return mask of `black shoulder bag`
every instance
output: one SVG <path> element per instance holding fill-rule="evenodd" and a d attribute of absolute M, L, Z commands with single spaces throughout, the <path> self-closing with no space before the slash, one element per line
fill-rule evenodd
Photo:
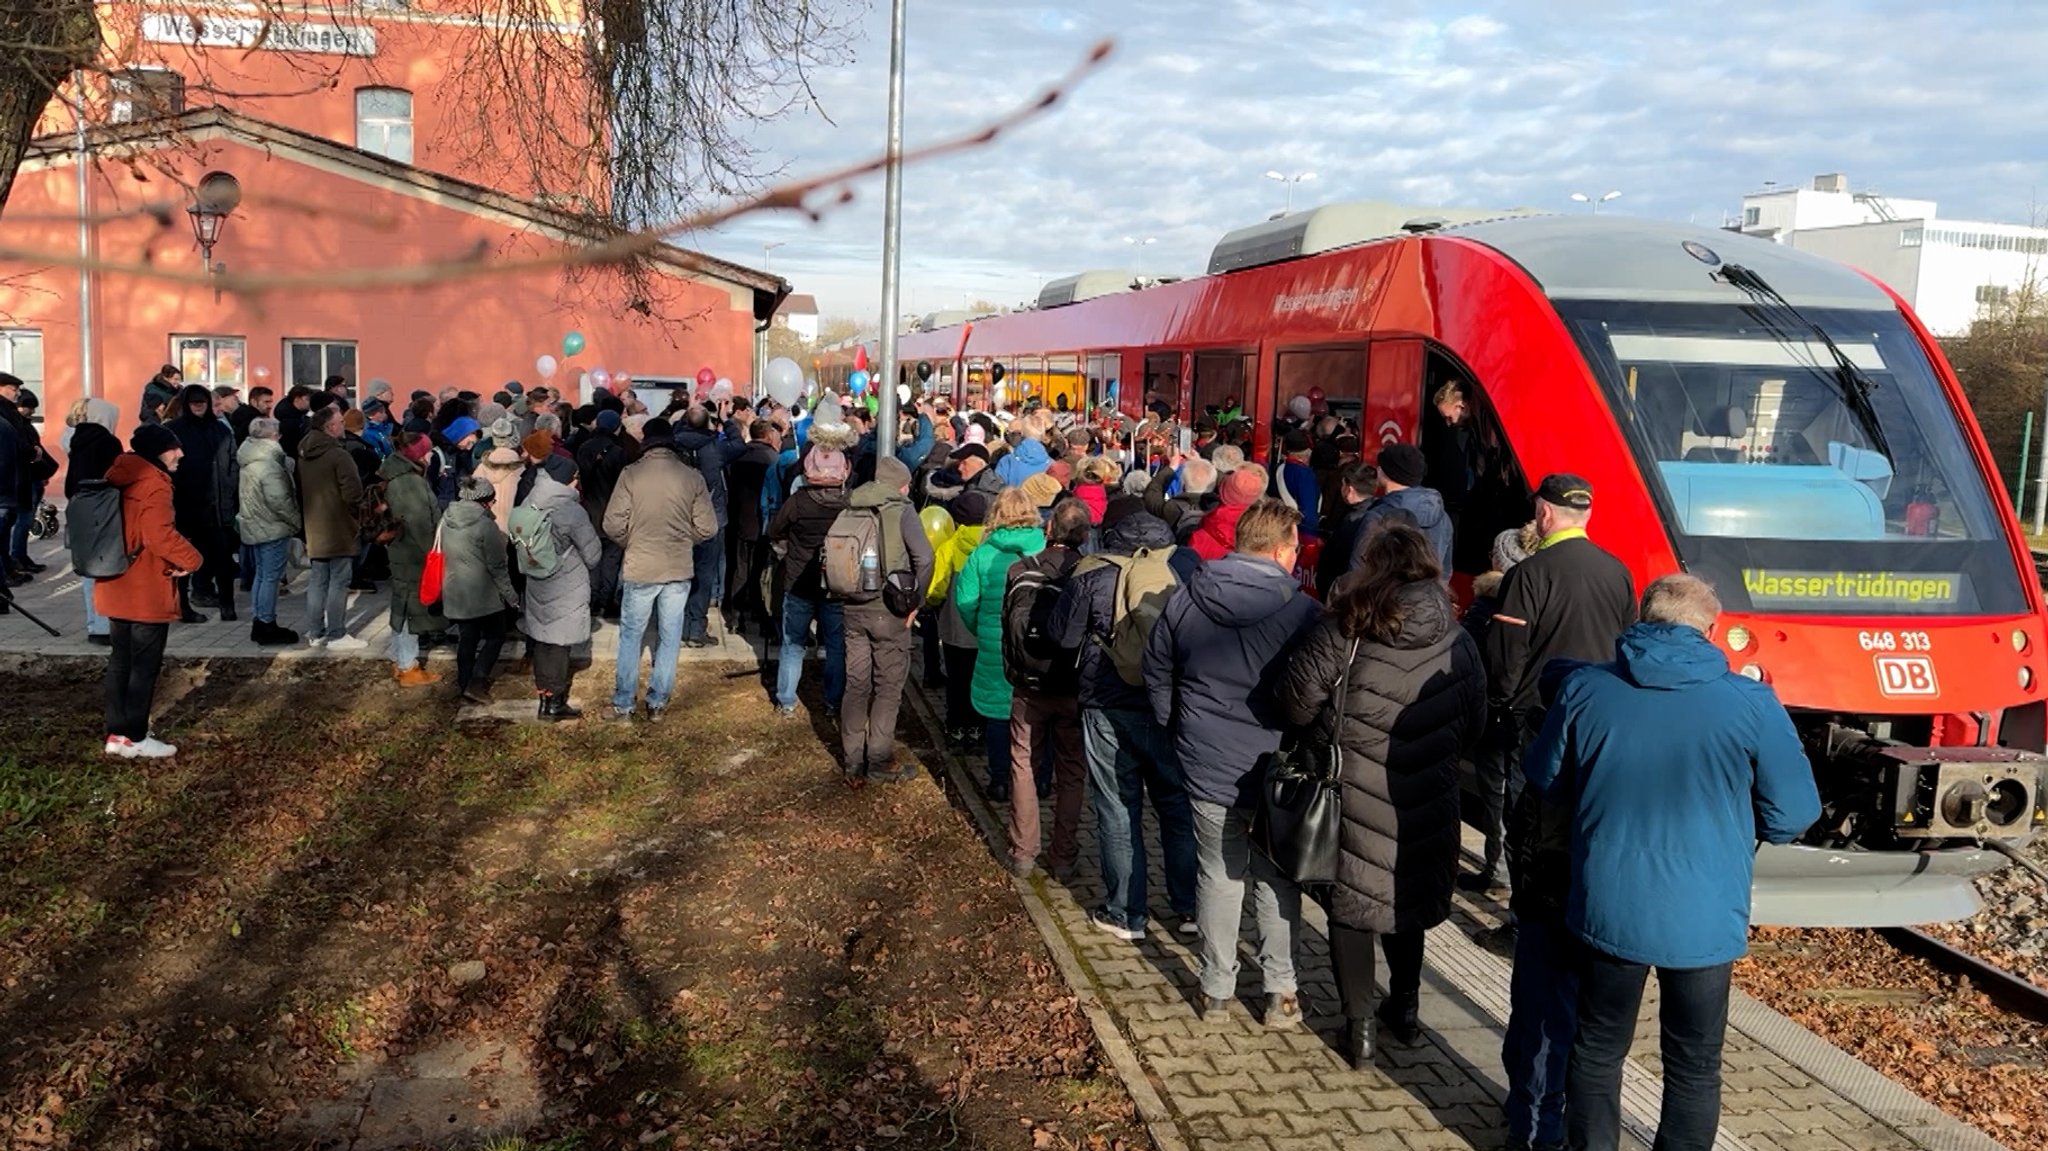
<path fill-rule="evenodd" d="M 1253 833 L 1253 844 L 1271 860 L 1279 872 L 1299 884 L 1328 884 L 1336 882 L 1342 821 L 1341 789 L 1342 733 L 1350 673 L 1360 644 L 1354 637 L 1336 690 L 1329 705 L 1333 718 L 1329 743 L 1319 746 L 1298 739 L 1289 747 L 1262 755 L 1258 764 L 1262 778 Z"/>

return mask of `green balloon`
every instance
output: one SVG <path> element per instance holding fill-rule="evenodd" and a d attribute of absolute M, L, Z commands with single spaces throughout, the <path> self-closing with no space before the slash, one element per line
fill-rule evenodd
<path fill-rule="evenodd" d="M 562 349 L 564 357 L 574 357 L 586 348 L 585 336 L 579 331 L 571 331 L 563 338 Z"/>

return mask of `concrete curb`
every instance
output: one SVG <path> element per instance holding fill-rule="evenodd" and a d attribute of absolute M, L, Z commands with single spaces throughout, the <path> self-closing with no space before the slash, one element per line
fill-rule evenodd
<path fill-rule="evenodd" d="M 1106 1056 L 1131 1096 L 1139 1116 L 1159 1151 L 1189 1151 L 1190 1144 L 1173 1112 L 1146 1071 L 1142 1061 L 1102 1001 L 1093 976 L 1055 920 L 1038 882 L 1012 876 L 1011 881 L 1067 985 L 1072 989 Z M 906 696 L 967 808 L 988 843 L 1002 843 L 1007 831 L 993 810 L 987 806 L 965 765 L 946 743 L 941 726 L 920 684 L 906 684 Z"/>

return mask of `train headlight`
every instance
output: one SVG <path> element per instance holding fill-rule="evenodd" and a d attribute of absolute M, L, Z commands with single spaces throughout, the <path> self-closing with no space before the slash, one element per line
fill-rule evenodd
<path fill-rule="evenodd" d="M 1768 682 L 1767 674 L 1762 666 L 1754 663 L 1742 665 L 1738 674 L 1758 682 Z"/>
<path fill-rule="evenodd" d="M 1746 627 L 1738 625 L 1728 629 L 1725 637 L 1730 649 L 1738 653 L 1748 650 L 1753 641 L 1753 635 Z"/>
<path fill-rule="evenodd" d="M 2023 665 L 2018 670 L 2018 684 L 2023 689 L 2030 690 L 2034 687 L 2035 677 L 2031 668 Z"/>
<path fill-rule="evenodd" d="M 2024 653 L 2028 650 L 2030 643 L 2027 633 L 2021 629 L 2015 629 L 2011 634 L 2011 643 L 2014 651 L 2018 653 Z"/>

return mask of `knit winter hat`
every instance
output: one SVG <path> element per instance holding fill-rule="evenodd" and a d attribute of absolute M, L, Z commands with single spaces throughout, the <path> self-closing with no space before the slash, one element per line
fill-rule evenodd
<path fill-rule="evenodd" d="M 550 453 L 543 460 L 540 466 L 551 478 L 564 485 L 571 483 L 577 475 L 577 468 L 575 462 L 563 456 Z"/>
<path fill-rule="evenodd" d="M 1219 487 L 1221 502 L 1225 505 L 1247 506 L 1255 502 L 1263 495 L 1266 484 L 1264 469 L 1253 465 L 1246 465 L 1233 470 L 1222 481 Z"/>
<path fill-rule="evenodd" d="M 155 462 L 164 452 L 180 447 L 180 442 L 175 434 L 159 424 L 146 424 L 137 428 L 130 438 L 130 448 L 135 454 Z"/>
<path fill-rule="evenodd" d="M 1412 487 L 1424 482 L 1427 470 L 1426 460 L 1419 449 L 1412 445 L 1397 443 L 1383 448 L 1378 459 L 1378 467 L 1385 478 L 1404 487 Z"/>
<path fill-rule="evenodd" d="M 979 526 L 985 523 L 988 507 L 987 497 L 978 491 L 965 491 L 953 499 L 946 507 L 957 525 L 970 526 Z"/>
<path fill-rule="evenodd" d="M 1494 539 L 1491 550 L 1491 566 L 1495 572 L 1504 573 L 1521 561 L 1527 559 L 1529 554 L 1521 540 L 1521 528 L 1503 530 Z"/>
<path fill-rule="evenodd" d="M 618 411 L 610 409 L 606 409 L 599 412 L 596 417 L 595 425 L 598 430 L 608 432 L 618 432 L 622 426 L 622 419 Z"/>
<path fill-rule="evenodd" d="M 464 439 L 477 434 L 479 430 L 479 423 L 470 417 L 464 416 L 451 421 L 442 434 L 450 444 L 458 444 Z"/>
<path fill-rule="evenodd" d="M 364 430 L 366 425 L 366 419 L 362 411 L 353 409 L 343 413 L 343 424 L 345 431 L 361 434 Z"/>
<path fill-rule="evenodd" d="M 1059 481 L 1044 473 L 1039 473 L 1029 477 L 1019 486 L 1024 493 L 1031 498 L 1034 504 L 1041 509 L 1048 508 L 1062 495 L 1063 489 Z"/>
<path fill-rule="evenodd" d="M 521 448 L 528 457 L 537 460 L 546 460 L 554 451 L 554 437 L 551 432 L 535 431 L 524 438 L 521 442 Z"/>
<path fill-rule="evenodd" d="M 476 476 L 462 478 L 458 487 L 457 498 L 462 501 L 483 503 L 495 499 L 496 493 L 495 487 L 489 480 Z"/>
<path fill-rule="evenodd" d="M 900 460 L 892 457 L 877 461 L 875 469 L 875 482 L 887 489 L 893 491 L 908 487 L 911 482 L 910 469 Z"/>
<path fill-rule="evenodd" d="M 497 445 L 509 447 L 518 441 L 517 426 L 509 416 L 501 416 L 490 424 L 489 436 Z"/>

